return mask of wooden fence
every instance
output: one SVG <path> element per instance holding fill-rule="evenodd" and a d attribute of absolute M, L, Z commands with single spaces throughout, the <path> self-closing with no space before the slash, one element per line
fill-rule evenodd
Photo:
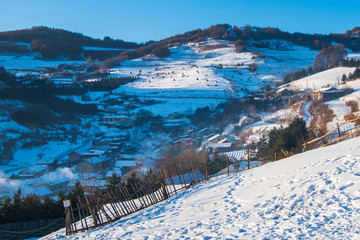
<path fill-rule="evenodd" d="M 149 171 L 143 179 L 137 183 L 128 183 L 127 187 L 123 186 L 113 189 L 113 191 L 105 191 L 97 193 L 88 193 L 81 196 L 77 196 L 77 201 L 74 207 L 68 199 L 64 203 L 66 217 L 65 221 L 66 225 L 66 235 L 69 235 L 103 226 L 135 212 L 162 201 L 177 193 L 177 191 L 191 187 L 204 181 L 208 180 L 206 165 L 203 170 L 189 168 L 187 171 L 180 171 L 175 165 L 170 173 L 169 169 L 156 171 Z M 176 174 L 171 175 L 175 168 Z"/>
<path fill-rule="evenodd" d="M 322 136 L 307 142 L 303 144 L 303 152 L 309 149 L 319 148 L 334 144 L 345 140 L 351 138 L 358 136 L 359 136 L 360 132 L 360 127 L 355 125 L 355 127 L 351 129 L 346 130 L 342 130 L 341 127 L 342 126 L 346 124 L 352 123 L 356 123 L 360 121 L 360 118 L 355 118 L 355 119 L 339 124 L 337 124 L 337 128 L 333 129 L 335 130 L 330 131 Z"/>

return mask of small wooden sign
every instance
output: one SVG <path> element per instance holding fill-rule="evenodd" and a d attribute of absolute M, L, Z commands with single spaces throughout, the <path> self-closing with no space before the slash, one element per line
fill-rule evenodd
<path fill-rule="evenodd" d="M 64 203 L 63 204 L 65 208 L 68 207 L 70 207 L 70 200 L 66 200 L 62 202 Z"/>

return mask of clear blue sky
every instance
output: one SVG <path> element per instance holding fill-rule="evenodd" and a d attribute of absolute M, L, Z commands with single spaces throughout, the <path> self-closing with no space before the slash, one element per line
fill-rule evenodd
<path fill-rule="evenodd" d="M 342 33 L 356 26 L 360 26 L 360 0 L 303 0 L 299 1 L 283 0 L 182 0 L 175 1 L 171 0 L 164 1 L 160 0 L 1 0 L 0 23 L 0 31 L 20 29 L 43 25 L 82 33 L 91 37 L 100 38 L 107 36 L 128 41 L 144 42 L 150 40 L 159 40 L 180 33 L 199 28 L 205 28 L 220 23 L 227 23 L 232 25 L 241 26 L 247 25 L 264 27 L 268 26 L 275 27 L 291 32 L 318 33 Z"/>

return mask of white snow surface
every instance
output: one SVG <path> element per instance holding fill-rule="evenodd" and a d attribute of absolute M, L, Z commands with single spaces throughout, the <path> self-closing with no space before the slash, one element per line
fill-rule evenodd
<path fill-rule="evenodd" d="M 243 97 L 252 92 L 262 91 L 267 84 L 273 86 L 275 82 L 279 82 L 286 73 L 311 65 L 317 52 L 285 42 L 280 42 L 288 47 L 280 51 L 275 49 L 265 49 L 251 48 L 250 50 L 263 53 L 266 58 L 258 58 L 251 52 L 236 53 L 234 47 L 229 41 L 209 39 L 200 43 L 191 43 L 184 45 L 170 48 L 171 54 L 168 58 L 158 58 L 152 55 L 128 61 L 122 62 L 121 66 L 110 70 L 110 76 L 120 77 L 131 76 L 139 76 L 138 80 L 120 87 L 112 92 L 114 93 L 132 95 L 142 99 L 152 99 L 162 102 L 157 104 L 142 108 L 158 115 L 166 116 L 175 111 L 181 113 L 194 111 L 198 108 L 208 106 L 213 108 L 230 98 L 237 97 Z M 204 51 L 203 46 L 220 45 L 224 47 Z M 249 71 L 249 66 L 254 64 L 258 65 L 259 69 L 254 72 Z"/>
<path fill-rule="evenodd" d="M 42 239 L 154 239 L 327 239 L 358 239 L 360 231 L 360 170 L 360 138 L 355 138 L 335 145 L 311 151 L 235 174 L 218 176 L 205 183 L 181 192 L 167 200 L 126 217 L 114 223 L 100 228 L 66 237 L 63 229 Z"/>
<path fill-rule="evenodd" d="M 285 88 L 297 90 L 304 90 L 309 89 L 314 90 L 318 90 L 325 87 L 338 87 L 341 83 L 341 79 L 343 74 L 347 75 L 348 77 L 349 73 L 353 73 L 356 68 L 340 67 L 336 67 L 338 68 L 335 68 L 324 71 L 318 73 L 292 82 L 279 87 L 279 89 Z"/>

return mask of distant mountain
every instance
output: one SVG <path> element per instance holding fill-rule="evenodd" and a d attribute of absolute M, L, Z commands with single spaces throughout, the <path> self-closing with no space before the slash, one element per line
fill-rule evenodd
<path fill-rule="evenodd" d="M 267 48 L 268 46 L 262 41 L 275 39 L 287 41 L 297 45 L 307 47 L 314 50 L 319 50 L 328 47 L 334 43 L 342 44 L 347 48 L 355 52 L 360 51 L 360 26 L 340 34 L 332 34 L 327 35 L 319 34 L 290 33 L 274 28 L 268 27 L 264 28 L 247 26 L 242 27 L 232 26 L 228 24 L 218 24 L 205 29 L 197 29 L 181 34 L 176 35 L 156 42 L 151 41 L 146 44 L 140 44 L 133 42 L 128 42 L 121 40 L 115 40 L 105 36 L 103 40 L 89 37 L 82 34 L 69 31 L 41 26 L 28 29 L 0 32 L 0 51 L 9 51 L 23 53 L 27 51 L 23 46 L 15 46 L 14 43 L 30 43 L 32 51 L 40 52 L 45 59 L 56 59 L 61 58 L 76 59 L 92 57 L 94 59 L 107 60 L 103 63 L 103 67 L 110 67 L 120 63 L 126 60 L 141 57 L 151 53 L 160 57 L 164 57 L 170 54 L 167 48 L 176 45 L 203 41 L 209 38 L 217 40 L 229 40 L 234 42 L 237 52 L 245 51 L 247 46 L 253 46 Z M 88 47 L 109 48 L 107 49 L 90 49 L 83 47 Z"/>
<path fill-rule="evenodd" d="M 142 45 L 134 42 L 128 42 L 121 40 L 115 40 L 105 36 L 103 40 L 99 39 L 95 39 L 88 36 L 82 34 L 60 29 L 46 27 L 44 26 L 38 26 L 27 29 L 1 32 L 0 33 L 0 41 L 22 42 L 26 43 L 30 43 L 34 40 L 39 39 L 39 40 L 58 41 L 70 41 L 74 43 L 80 44 L 82 46 L 93 46 L 100 47 L 115 48 L 134 49 Z"/>
<path fill-rule="evenodd" d="M 50 59 L 64 58 L 75 59 L 79 59 L 84 57 L 103 58 L 103 59 L 117 55 L 125 49 L 134 49 L 143 45 L 133 42 L 128 42 L 121 40 L 116 40 L 106 37 L 102 40 L 89 37 L 82 34 L 64 30 L 41 26 L 39 27 L 35 27 L 28 29 L 0 32 L 0 41 L 3 41 L 0 45 L 0 51 L 8 51 L 21 53 L 26 52 L 23 44 L 17 47 L 13 44 L 18 42 L 31 44 L 31 50 L 42 54 L 43 58 Z M 101 50 L 93 51 L 95 50 L 86 50 L 85 54 L 81 55 L 85 47 L 117 48 L 111 51 L 101 52 Z"/>
<path fill-rule="evenodd" d="M 116 58 L 110 59 L 104 62 L 102 66 L 107 67 L 112 66 L 120 63 L 125 60 L 141 57 L 154 52 L 156 48 L 165 48 L 171 46 L 193 42 L 199 42 L 211 38 L 217 40 L 229 40 L 234 42 L 238 52 L 245 50 L 247 45 L 266 48 L 269 47 L 261 41 L 274 39 L 287 41 L 297 45 L 307 47 L 313 50 L 320 50 L 329 46 L 335 42 L 343 45 L 347 48 L 355 52 L 360 51 L 359 26 L 342 34 L 332 34 L 327 35 L 317 34 L 291 33 L 282 31 L 277 28 L 268 27 L 264 28 L 247 26 L 242 27 L 232 26 L 228 24 L 220 24 L 204 29 L 198 29 L 181 34 L 176 35 L 157 42 L 140 47 L 132 51 L 123 52 Z"/>

